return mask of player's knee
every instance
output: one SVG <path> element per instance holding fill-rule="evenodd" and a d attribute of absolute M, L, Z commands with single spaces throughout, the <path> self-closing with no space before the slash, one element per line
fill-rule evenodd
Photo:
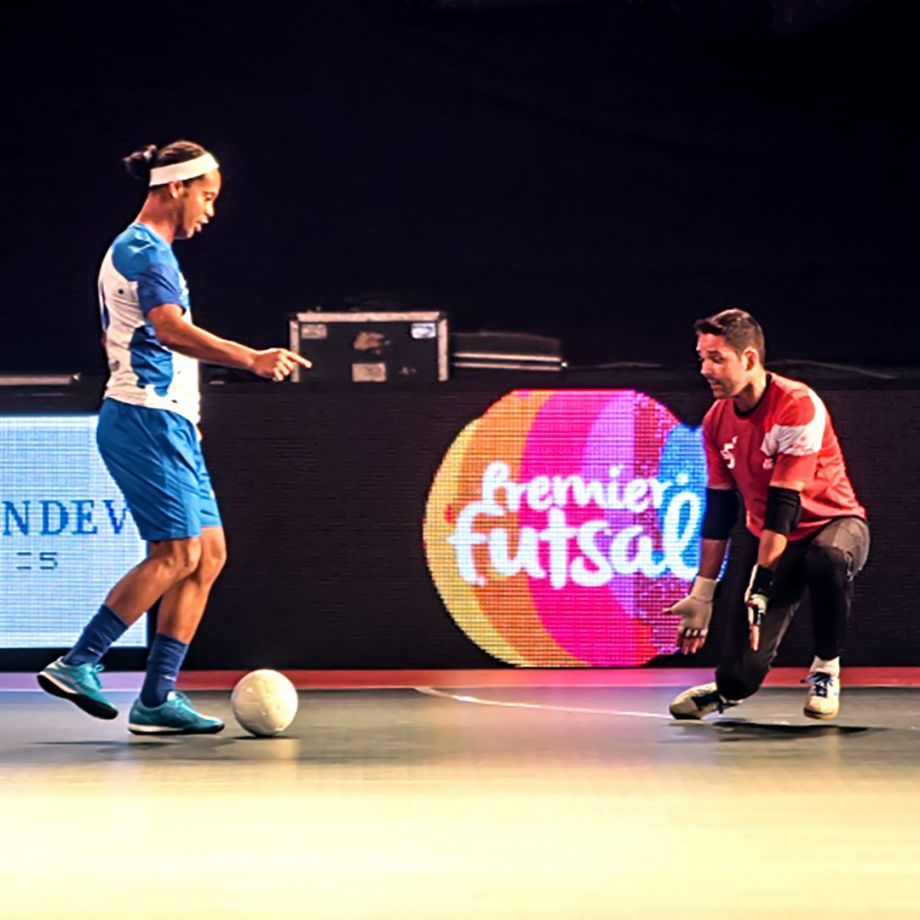
<path fill-rule="evenodd" d="M 186 539 L 171 541 L 161 554 L 161 563 L 169 570 L 173 581 L 178 581 L 194 573 L 200 564 L 202 552 L 201 541 L 196 537 L 191 537 Z"/>
<path fill-rule="evenodd" d="M 740 675 L 719 673 L 717 679 L 718 689 L 721 695 L 727 700 L 737 702 L 746 699 L 756 693 L 763 681 L 765 675 Z"/>
<path fill-rule="evenodd" d="M 200 561 L 195 576 L 204 583 L 211 584 L 217 579 L 227 560 L 227 553 L 225 545 L 221 544 L 216 546 L 210 546 L 202 550 Z"/>
<path fill-rule="evenodd" d="M 848 553 L 836 546 L 823 546 L 819 544 L 811 544 L 805 556 L 805 568 L 812 577 L 837 579 L 850 577 L 851 563 L 851 558 Z"/>

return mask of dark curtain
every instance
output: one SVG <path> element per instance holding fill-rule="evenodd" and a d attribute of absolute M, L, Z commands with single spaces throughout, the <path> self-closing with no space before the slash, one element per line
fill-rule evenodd
<path fill-rule="evenodd" d="M 121 170 L 119 158 L 142 144 L 189 137 L 212 147 L 226 166 L 217 220 L 197 239 L 176 247 L 191 287 L 195 319 L 218 333 L 260 345 L 285 342 L 285 313 L 364 298 L 447 308 L 457 329 L 512 329 L 560 336 L 573 363 L 638 360 L 674 364 L 690 360 L 692 319 L 729 303 L 746 303 L 765 325 L 772 357 L 895 363 L 916 362 L 916 107 L 918 72 L 912 4 L 889 2 L 784 3 L 594 2 L 457 11 L 415 3 L 312 0 L 306 4 L 195 3 L 177 10 L 138 1 L 107 10 L 84 6 L 53 14 L 25 7 L 5 12 L 3 167 L 7 224 L 13 238 L 3 248 L 5 333 L 0 341 L 0 368 L 101 371 L 95 302 L 96 267 L 111 239 L 136 213 L 143 193 Z"/>

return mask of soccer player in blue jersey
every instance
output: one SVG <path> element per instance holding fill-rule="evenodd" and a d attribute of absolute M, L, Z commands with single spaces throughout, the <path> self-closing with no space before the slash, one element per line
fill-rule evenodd
<path fill-rule="evenodd" d="M 114 586 L 71 650 L 41 671 L 37 681 L 48 693 L 71 700 L 84 711 L 101 719 L 114 719 L 118 712 L 102 691 L 99 659 L 133 622 L 159 600 L 157 631 L 151 647 L 143 687 L 130 712 L 128 729 L 137 734 L 218 733 L 223 721 L 197 712 L 187 697 L 175 689 L 178 673 L 205 609 L 209 592 L 226 560 L 226 545 L 220 515 L 200 446 L 198 361 L 245 369 L 276 382 L 286 378 L 297 364 L 309 368 L 310 361 L 284 348 L 257 350 L 217 336 L 192 323 L 188 288 L 173 250 L 174 241 L 192 238 L 213 218 L 222 178 L 216 158 L 198 144 L 179 140 L 162 148 L 146 147 L 123 160 L 128 172 L 148 185 L 147 197 L 135 221 L 116 237 L 103 261 L 99 275 L 99 298 L 110 374 L 99 416 L 97 441 L 103 460 L 122 492 L 143 539 L 148 542 L 148 555 Z"/>

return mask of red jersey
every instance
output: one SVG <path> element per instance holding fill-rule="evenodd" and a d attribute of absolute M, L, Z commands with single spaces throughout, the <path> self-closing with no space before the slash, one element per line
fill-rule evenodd
<path fill-rule="evenodd" d="M 850 516 L 866 518 L 865 510 L 858 502 L 847 474 L 841 449 L 828 412 L 820 398 L 804 383 L 769 373 L 766 390 L 755 408 L 746 414 L 739 414 L 732 399 L 717 400 L 703 419 L 703 437 L 707 460 L 709 487 L 714 488 L 736 488 L 742 496 L 746 512 L 746 527 L 758 538 L 762 532 L 770 482 L 805 482 L 801 497 L 801 521 L 787 537 L 794 541 L 808 536 L 835 518 Z"/>

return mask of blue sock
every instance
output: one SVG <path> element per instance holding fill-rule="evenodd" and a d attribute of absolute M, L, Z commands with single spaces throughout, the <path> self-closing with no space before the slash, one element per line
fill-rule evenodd
<path fill-rule="evenodd" d="M 157 634 L 153 641 L 148 659 L 145 679 L 141 691 L 140 698 L 143 705 L 149 707 L 156 707 L 165 702 L 169 692 L 174 689 L 178 675 L 188 649 L 188 645 L 173 637 L 163 634 Z"/>
<path fill-rule="evenodd" d="M 128 627 L 110 608 L 103 604 L 97 613 L 86 626 L 72 649 L 63 656 L 63 664 L 70 665 L 96 664 L 113 643 L 124 634 Z"/>

